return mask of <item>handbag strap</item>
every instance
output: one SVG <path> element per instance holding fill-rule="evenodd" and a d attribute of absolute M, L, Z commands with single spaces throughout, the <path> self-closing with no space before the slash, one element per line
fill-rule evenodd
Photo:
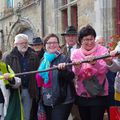
<path fill-rule="evenodd" d="M 102 87 L 104 87 L 106 81 L 106 77 L 103 82 Z"/>

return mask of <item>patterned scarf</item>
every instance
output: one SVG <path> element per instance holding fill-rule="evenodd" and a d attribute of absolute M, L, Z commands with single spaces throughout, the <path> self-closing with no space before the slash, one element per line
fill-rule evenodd
<path fill-rule="evenodd" d="M 55 53 L 51 53 L 45 52 L 44 54 L 44 58 L 39 67 L 38 70 L 44 70 L 50 68 L 50 63 L 56 58 L 56 54 Z M 48 73 L 50 72 L 42 72 L 44 73 L 39 73 L 42 78 L 43 78 L 44 82 L 44 84 L 47 84 L 49 80 L 49 77 Z"/>

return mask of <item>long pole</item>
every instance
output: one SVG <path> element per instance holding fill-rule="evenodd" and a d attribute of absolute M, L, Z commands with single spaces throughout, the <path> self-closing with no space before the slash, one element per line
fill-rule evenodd
<path fill-rule="evenodd" d="M 54 66 L 56 67 L 52 67 L 48 69 L 43 70 L 39 70 L 26 72 L 20 73 L 16 73 L 15 76 L 19 76 L 31 74 L 39 73 L 46 72 L 52 70 L 58 69 L 58 66 Z M 109 54 L 105 54 L 107 55 L 98 56 L 93 59 L 93 61 L 106 58 L 111 57 L 111 55 Z M 66 67 L 67 66 L 75 65 L 75 63 L 66 63 Z M 84 60 L 79 63 L 87 63 L 91 61 L 85 60 Z M 116 55 L 120 55 L 120 52 L 119 52 L 117 53 L 116 54 Z"/>

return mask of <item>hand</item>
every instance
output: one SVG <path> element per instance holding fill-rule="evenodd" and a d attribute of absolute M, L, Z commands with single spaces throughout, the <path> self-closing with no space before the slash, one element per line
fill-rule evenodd
<path fill-rule="evenodd" d="M 117 52 L 118 51 L 114 50 L 110 52 L 110 56 L 112 57 L 116 57 L 115 56 Z"/>
<path fill-rule="evenodd" d="M 108 65 L 112 65 L 113 62 L 112 61 L 113 58 L 112 57 L 108 57 L 108 58 L 103 59 L 106 63 Z"/>
<path fill-rule="evenodd" d="M 115 51 L 111 51 L 110 54 L 111 57 L 108 57 L 103 59 L 106 63 L 108 65 L 112 65 L 113 61 L 112 63 L 112 60 L 116 53 Z"/>
<path fill-rule="evenodd" d="M 3 76 L 4 80 L 9 80 L 10 78 L 10 73 L 5 73 Z"/>
<path fill-rule="evenodd" d="M 80 68 L 81 66 L 81 61 L 79 60 L 76 60 L 72 61 L 72 62 L 75 67 L 76 67 Z"/>
<path fill-rule="evenodd" d="M 63 70 L 61 69 L 65 69 L 66 65 L 66 63 L 59 63 L 58 65 L 58 69 Z"/>
<path fill-rule="evenodd" d="M 115 50 L 114 50 L 110 52 L 110 56 L 112 57 L 105 58 L 104 61 L 105 61 L 107 65 L 112 65 L 113 61 L 112 63 L 112 59 L 116 56 L 117 51 Z M 119 54 L 118 59 L 120 56 Z"/>
<path fill-rule="evenodd" d="M 116 57 L 115 56 L 118 57 L 120 60 L 120 55 L 118 55 L 116 56 L 116 53 L 119 51 L 114 50 L 110 52 L 110 54 L 112 57 Z"/>
<path fill-rule="evenodd" d="M 86 55 L 85 60 L 89 61 L 89 64 L 93 65 L 96 64 L 96 60 L 94 60 L 95 58 L 95 56 L 87 56 Z"/>

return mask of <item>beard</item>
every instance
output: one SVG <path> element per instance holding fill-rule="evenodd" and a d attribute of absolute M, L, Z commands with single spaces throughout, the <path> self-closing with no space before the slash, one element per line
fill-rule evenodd
<path fill-rule="evenodd" d="M 28 47 L 20 47 L 19 45 L 18 50 L 19 52 L 24 53 L 27 51 Z"/>

